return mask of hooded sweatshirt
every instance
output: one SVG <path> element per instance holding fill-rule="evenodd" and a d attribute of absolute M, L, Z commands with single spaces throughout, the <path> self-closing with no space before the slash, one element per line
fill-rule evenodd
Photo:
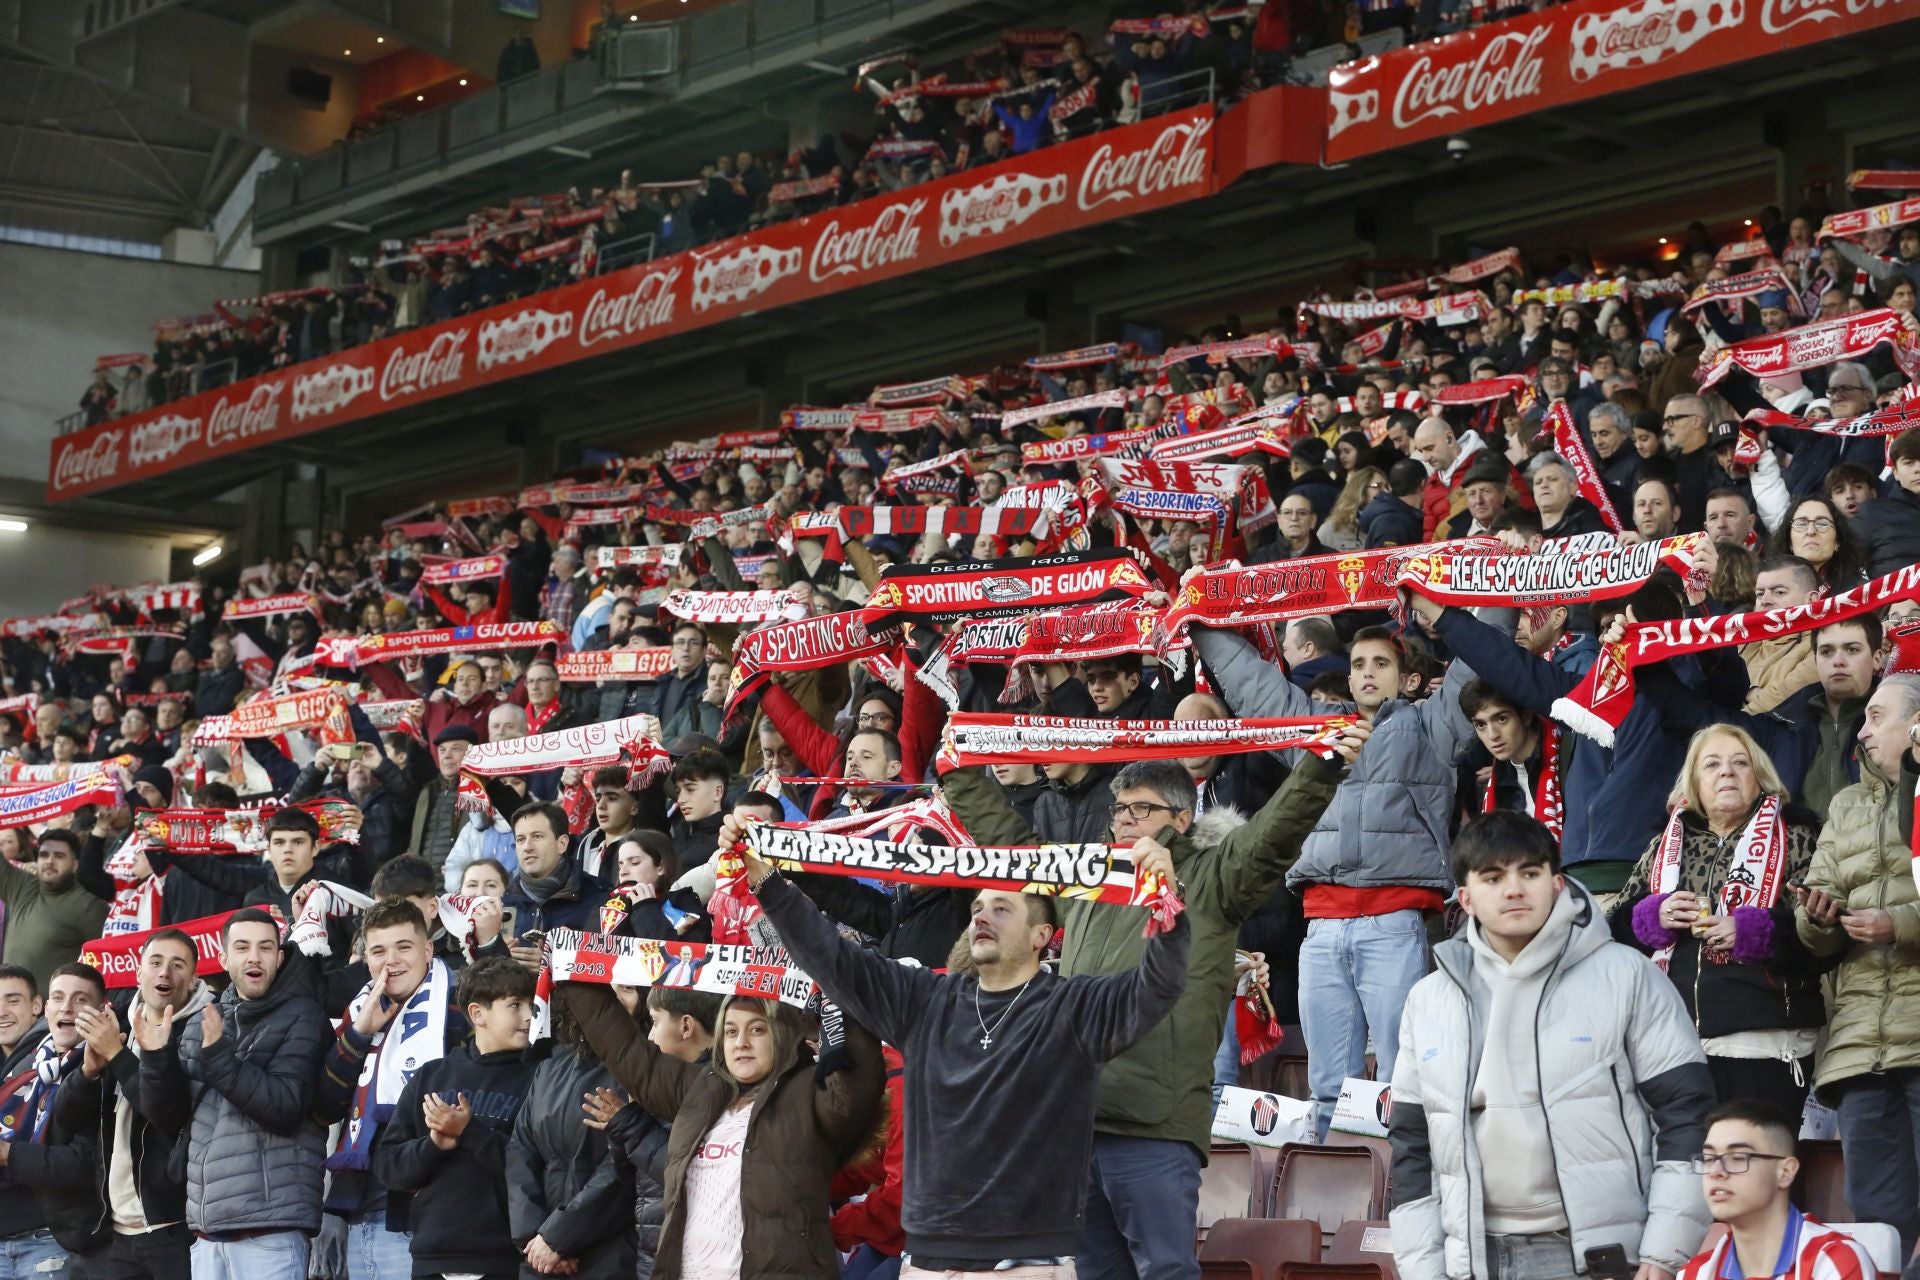
<path fill-rule="evenodd" d="M 178 1216 L 152 1221 L 139 1189 L 140 1148 L 144 1141 L 166 1141 L 165 1136 L 153 1134 L 147 1121 L 136 1113 L 135 1101 L 124 1091 L 115 1091 L 112 1144 L 107 1154 L 105 1198 L 114 1231 L 124 1234 L 139 1234 L 184 1219 L 184 1189 L 182 1185 Z M 202 1010 L 214 1002 L 214 992 L 206 982 L 197 980 L 187 999 L 173 1019 L 180 1026 L 190 1017 L 197 1018 Z M 143 1055 L 137 1037 L 130 1032 L 126 1036 L 126 1048 L 137 1058 Z"/>
<path fill-rule="evenodd" d="M 1560 892 L 1544 926 L 1510 963 L 1492 948 L 1477 921 L 1470 923 L 1467 938 L 1474 955 L 1472 997 L 1483 1016 L 1487 1034 L 1471 1091 L 1477 1148 L 1499 1156 L 1483 1163 L 1485 1221 L 1489 1234 L 1528 1235 L 1564 1230 L 1568 1225 L 1551 1148 L 1538 1137 L 1545 1129 L 1535 1038 L 1536 1014 L 1546 980 L 1579 911 L 1575 894 Z"/>

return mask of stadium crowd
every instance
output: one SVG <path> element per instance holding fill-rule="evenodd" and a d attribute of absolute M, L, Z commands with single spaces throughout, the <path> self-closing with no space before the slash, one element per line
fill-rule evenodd
<path fill-rule="evenodd" d="M 1290 1023 L 1302 1027 L 1315 1142 L 1349 1077 L 1392 1081 L 1392 1250 L 1402 1276 L 1861 1274 L 1874 1260 L 1787 1203 L 1797 1134 L 1838 1131 L 1854 1215 L 1920 1238 L 1920 911 L 1912 848 L 1920 690 L 1920 433 L 1911 429 L 1920 230 L 1842 235 L 1768 211 L 1755 238 L 1716 246 L 1691 229 L 1672 276 L 1488 255 L 1349 299 L 1311 298 L 1263 333 L 1234 319 L 1194 336 L 1037 355 L 1022 366 L 879 388 L 859 406 L 792 408 L 777 428 L 685 443 L 505 495 L 455 496 L 214 581 L 97 589 L 54 614 L 1 624 L 0 1277 L 806 1276 L 1194 1277 L 1196 1207 L 1218 1093 Z M 1014 892 L 1060 845 L 1101 870 L 1060 896 Z"/>

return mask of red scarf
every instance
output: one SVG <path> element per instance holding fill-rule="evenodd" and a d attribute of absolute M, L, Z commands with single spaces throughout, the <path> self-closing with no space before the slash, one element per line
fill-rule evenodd
<path fill-rule="evenodd" d="M 1785 881 L 1787 858 L 1786 824 L 1781 819 L 1781 799 L 1776 795 L 1763 796 L 1732 850 L 1730 866 L 1717 899 L 1717 915 L 1729 915 L 1739 907 L 1773 908 Z M 1650 887 L 1654 894 L 1670 894 L 1678 889 L 1685 841 L 1684 807 L 1676 806 L 1662 835 Z M 1673 949 L 1669 946 L 1655 955 L 1655 962 L 1666 969 Z"/>
<path fill-rule="evenodd" d="M 1705 534 L 1688 534 L 1606 550 L 1543 551 L 1531 554 L 1476 547 L 1461 549 L 1458 543 L 1439 544 L 1407 559 L 1397 583 L 1441 604 L 1451 606 L 1580 604 L 1632 594 L 1661 568 L 1672 569 L 1684 578 L 1695 572 L 1695 555 L 1705 543 Z"/>
<path fill-rule="evenodd" d="M 953 622 L 972 617 L 1028 613 L 1072 605 L 1143 595 L 1155 589 L 1132 556 L 1121 549 L 1064 552 L 1056 556 L 886 567 L 860 616 L 870 631 L 911 617 L 934 622 Z"/>
<path fill-rule="evenodd" d="M 948 734 L 937 761 L 940 772 L 975 765 L 1027 763 L 1099 763 L 1115 759 L 1177 759 L 1194 756 L 1247 753 L 1288 749 L 1305 749 L 1329 758 L 1332 744 L 1355 720 L 1350 715 L 1202 720 L 1126 720 L 958 712 L 950 718 Z"/>
<path fill-rule="evenodd" d="M 1572 414 L 1565 402 L 1555 402 L 1545 416 L 1545 422 L 1551 429 L 1554 452 L 1567 461 L 1575 474 L 1578 493 L 1596 508 L 1607 527 L 1615 534 L 1623 532 L 1625 527 L 1615 510 L 1597 465 L 1577 427 Z"/>
<path fill-rule="evenodd" d="M 1558 763 L 1560 740 L 1560 727 L 1550 719 L 1540 722 L 1541 746 L 1541 762 L 1534 782 L 1533 816 L 1550 830 L 1557 841 L 1562 838 L 1565 817 Z M 1497 781 L 1498 767 L 1497 763 L 1489 776 L 1482 812 L 1494 812 L 1497 808 Z"/>

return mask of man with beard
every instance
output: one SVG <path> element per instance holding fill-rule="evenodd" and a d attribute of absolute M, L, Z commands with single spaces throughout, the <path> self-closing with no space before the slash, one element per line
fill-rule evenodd
<path fill-rule="evenodd" d="M 94 1170 L 96 1191 L 106 1209 L 113 1235 L 104 1253 L 86 1260 L 89 1280 L 187 1280 L 191 1237 L 186 1227 L 186 1184 L 168 1168 L 173 1142 L 141 1111 L 139 1070 L 142 1053 L 138 1040 L 130 1040 L 110 1006 L 82 1010 L 76 1021 L 85 1043 L 81 1071 L 68 1076 L 57 1101 L 59 1120 L 74 1131 L 89 1133 L 100 1156 Z M 214 1000 L 212 990 L 195 976 L 197 952 L 192 938 L 175 928 L 155 930 L 142 949 L 135 999 L 128 1011 L 129 1024 L 143 1019 L 153 1027 L 167 1026 L 169 1042 L 176 1047 L 190 1020 Z"/>
<path fill-rule="evenodd" d="M 43 989 L 54 969 L 78 954 L 82 944 L 101 935 L 108 906 L 81 887 L 76 876 L 82 841 L 76 832 L 63 826 L 41 834 L 31 874 L 0 858 L 0 903 L 6 907 L 6 930 L 0 962 L 20 965 L 31 971 Z"/>
<path fill-rule="evenodd" d="M 136 1018 L 141 1109 L 164 1135 L 185 1135 L 186 1223 L 193 1234 L 191 1273 L 202 1280 L 306 1280 L 310 1239 L 320 1230 L 325 1129 L 311 1114 L 318 1067 L 332 1036 L 321 1007 L 283 979 L 279 928 L 265 911 L 250 908 L 237 911 L 222 927 L 224 966 L 232 986 L 185 1025 L 176 1042 L 166 1025 Z"/>

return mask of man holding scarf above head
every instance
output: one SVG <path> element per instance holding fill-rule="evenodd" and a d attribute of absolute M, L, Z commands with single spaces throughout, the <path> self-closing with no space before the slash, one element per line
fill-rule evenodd
<path fill-rule="evenodd" d="M 1461 690 L 1474 673 L 1458 660 L 1449 665 L 1442 689 L 1421 703 L 1408 703 L 1401 695 L 1409 658 L 1399 638 L 1383 627 L 1368 627 L 1356 632 L 1349 648 L 1350 686 L 1359 714 L 1375 728 L 1369 746 L 1307 838 L 1299 859 L 1287 873 L 1287 886 L 1300 895 L 1309 926 L 1299 961 L 1300 1002 L 1318 1135 L 1324 1137 L 1344 1079 L 1363 1074 L 1369 1032 L 1383 1077 L 1391 1071 L 1406 993 L 1428 970 L 1425 915 L 1442 911 L 1451 882 L 1447 858 L 1456 784 L 1453 763 L 1473 733 L 1460 702 Z M 1321 708 L 1237 632 L 1197 626 L 1190 633 L 1219 695 L 1241 717 L 1314 716 Z"/>
<path fill-rule="evenodd" d="M 1100 1071 L 1086 1221 L 1075 1261 L 1082 1280 L 1181 1280 L 1199 1275 L 1191 1240 L 1201 1172 L 1210 1144 L 1214 1060 L 1233 993 L 1238 926 L 1263 906 L 1334 794 L 1340 765 L 1304 754 L 1285 783 L 1251 819 L 1224 807 L 1196 819 L 1197 793 L 1190 773 L 1177 761 L 1144 760 L 1126 764 L 1112 780 L 1111 840 L 1120 844 L 1142 841 L 1167 851 L 1179 880 L 1191 935 L 1186 986 L 1171 1015 Z M 1119 974 L 1139 964 L 1146 949 L 1146 910 L 1062 898 L 1057 905 L 1065 936 L 1060 972 L 1064 976 Z M 942 790 L 955 816 L 983 848 L 1037 844 L 986 767 L 966 767 L 946 774 Z M 1357 759 L 1370 731 L 1363 723 L 1347 729 L 1333 749 L 1347 764 Z"/>
<path fill-rule="evenodd" d="M 337 1146 L 325 1163 L 333 1175 L 325 1210 L 344 1219 L 348 1230 L 348 1274 L 351 1280 L 384 1280 L 413 1273 L 406 1203 L 390 1194 L 374 1172 L 373 1157 L 409 1078 L 422 1064 L 439 1059 L 468 1038 L 467 1019 L 456 1001 L 452 969 L 434 954 L 427 923 L 412 901 L 398 897 L 375 904 L 362 919 L 363 948 L 369 981 L 352 1003 L 325 1058 L 316 1089 L 313 1115 L 327 1125 L 344 1121 Z"/>

